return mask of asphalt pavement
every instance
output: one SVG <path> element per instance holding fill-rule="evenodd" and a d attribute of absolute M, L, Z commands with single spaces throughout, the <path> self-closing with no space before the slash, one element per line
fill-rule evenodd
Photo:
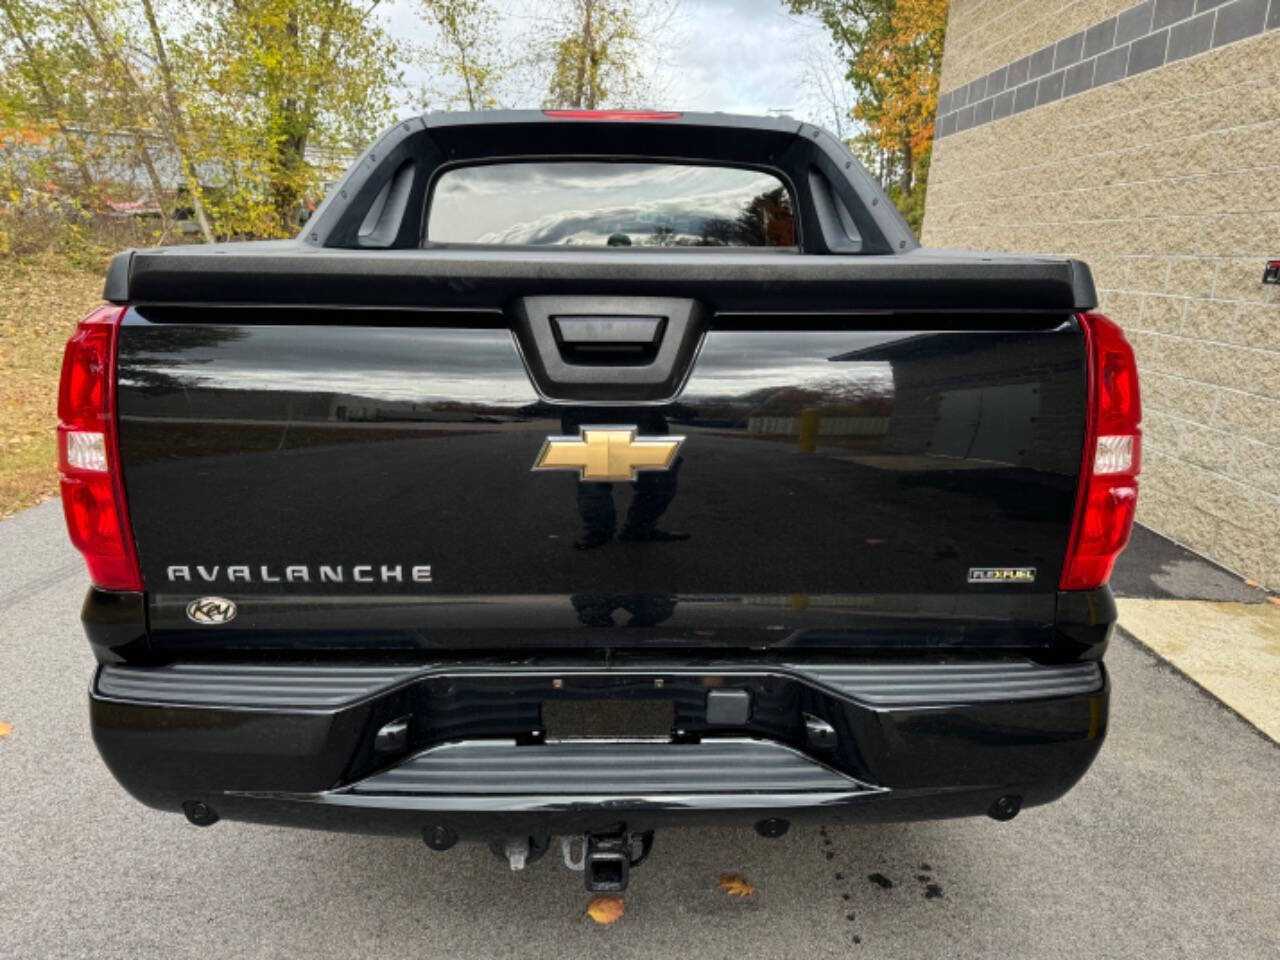
<path fill-rule="evenodd" d="M 604 928 L 587 919 L 581 877 L 548 858 L 513 875 L 484 849 L 460 846 L 439 855 L 412 841 L 314 833 L 223 822 L 205 831 L 135 803 L 101 765 L 88 734 L 85 690 L 94 664 L 77 622 L 86 580 L 80 560 L 67 545 L 56 501 L 0 523 L 0 720 L 13 728 L 0 742 L 0 958 L 9 958 L 450 957 L 818 958 L 829 957 L 1273 958 L 1280 955 L 1280 905 L 1274 874 L 1280 858 L 1280 749 L 1173 669 L 1121 635 L 1107 656 L 1114 690 L 1109 738 L 1091 772 L 1065 799 L 1002 824 L 987 820 L 794 829 L 781 840 L 764 841 L 748 829 L 660 832 L 650 861 L 634 873 L 623 919 Z M 738 872 L 758 888 L 748 899 L 729 898 L 716 885 L 722 872 Z M 1159 589 L 1190 572 L 1177 566 Z"/>

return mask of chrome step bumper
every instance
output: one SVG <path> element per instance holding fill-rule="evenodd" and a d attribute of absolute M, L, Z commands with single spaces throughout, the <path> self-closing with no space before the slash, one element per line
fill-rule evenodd
<path fill-rule="evenodd" d="M 640 796 L 689 793 L 731 794 L 736 793 L 828 792 L 839 795 L 868 789 L 853 778 L 821 765 L 798 751 L 775 742 L 747 739 L 714 739 L 696 743 L 579 741 L 529 745 L 497 740 L 466 741 L 429 748 L 397 766 L 354 784 L 348 791 L 355 794 L 443 794 L 594 796 L 613 794 Z"/>
<path fill-rule="evenodd" d="M 168 811 L 199 802 L 225 818 L 369 832 L 417 833 L 427 826 L 445 826 L 462 836 L 608 833 L 619 821 L 636 831 L 662 824 L 751 822 L 768 816 L 903 820 L 984 814 L 996 799 L 1014 794 L 1025 808 L 1056 799 L 1085 773 L 1105 736 L 1109 693 L 1105 669 L 1097 662 L 1050 666 L 1019 660 L 991 661 L 735 662 L 701 657 L 609 663 L 584 655 L 575 663 L 560 655 L 543 660 L 391 665 L 184 664 L 151 668 L 102 666 L 89 695 L 95 743 L 118 781 L 143 802 Z M 674 724 L 669 738 L 567 739 L 546 728 L 548 702 L 669 702 Z M 722 693 L 750 706 L 744 714 L 712 712 Z"/>
<path fill-rule="evenodd" d="M 576 675 L 661 676 L 708 672 L 709 667 L 679 664 L 639 667 L 512 666 L 480 667 L 450 664 L 383 666 L 324 664 L 297 666 L 286 665 L 197 663 L 150 667 L 104 665 L 95 684 L 98 695 L 114 699 L 181 705 L 292 709 L 332 709 L 383 694 L 403 684 L 436 677 L 474 677 L 496 672 L 527 677 Z M 1103 684 L 1101 664 L 1094 662 L 1042 666 L 1026 659 L 988 662 L 794 663 L 715 665 L 714 672 L 727 678 L 772 675 L 800 680 L 808 685 L 829 688 L 841 696 L 870 706 L 895 707 L 997 702 L 1077 695 L 1099 690 Z"/>

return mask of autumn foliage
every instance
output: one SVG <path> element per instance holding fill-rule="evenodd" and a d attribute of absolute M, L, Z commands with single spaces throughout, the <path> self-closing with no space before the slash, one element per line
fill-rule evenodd
<path fill-rule="evenodd" d="M 605 925 L 613 924 L 624 915 L 624 903 L 622 899 L 616 896 L 608 895 L 603 895 L 592 898 L 587 908 L 587 915 L 598 924 Z"/>
<path fill-rule="evenodd" d="M 110 237 L 104 246 L 178 240 L 184 232 L 207 241 L 294 235 L 329 183 L 395 114 L 392 93 L 400 78 L 400 45 L 371 16 L 373 0 L 0 0 L 0 251 L 33 252 L 89 229 L 97 235 L 123 225 L 145 225 L 151 236 Z M 42 245 L 36 227 L 49 233 Z"/>
<path fill-rule="evenodd" d="M 719 886 L 729 896 L 743 898 L 753 896 L 757 889 L 740 875 L 726 873 L 719 876 Z"/>
<path fill-rule="evenodd" d="M 847 65 L 847 78 L 858 96 L 852 112 L 862 129 L 853 142 L 876 174 L 917 231 L 921 221 L 939 87 L 948 0 L 787 0 L 791 11 L 819 16 Z"/>

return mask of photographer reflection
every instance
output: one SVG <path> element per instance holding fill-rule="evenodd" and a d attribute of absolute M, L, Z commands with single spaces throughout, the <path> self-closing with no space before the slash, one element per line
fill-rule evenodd
<path fill-rule="evenodd" d="M 577 485 L 577 503 L 584 530 L 575 543 L 578 550 L 589 550 L 605 545 L 616 536 L 620 542 L 671 542 L 689 540 L 689 533 L 659 529 L 658 521 L 674 499 L 677 489 L 678 475 L 684 457 L 678 456 L 667 470 L 640 470 L 631 484 L 633 496 L 620 530 L 614 500 L 614 482 L 580 481 Z M 577 435 L 582 426 L 617 424 L 637 427 L 637 437 L 667 436 L 669 432 L 666 418 L 655 408 L 569 408 L 562 415 L 562 430 L 565 436 Z"/>

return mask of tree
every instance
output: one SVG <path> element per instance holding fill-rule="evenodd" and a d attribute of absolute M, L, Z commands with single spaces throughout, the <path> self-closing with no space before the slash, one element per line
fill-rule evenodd
<path fill-rule="evenodd" d="M 192 197 L 193 209 L 205 241 L 212 244 L 215 238 L 203 205 L 199 184 L 173 86 L 172 75 L 151 0 L 142 0 L 154 47 L 152 53 L 159 65 L 158 78 L 163 88 L 164 96 L 161 100 L 146 81 L 145 76 L 131 61 L 122 39 L 108 28 L 101 14 L 89 0 L 77 0 L 76 4 L 100 52 L 102 77 L 107 82 L 106 89 L 114 92 L 126 118 L 123 124 L 132 129 L 138 158 L 148 175 L 156 203 L 163 213 L 165 202 L 164 192 L 151 157 L 151 149 L 141 129 L 149 117 L 162 132 L 178 161 Z M 118 116 L 114 127 L 122 126 Z"/>
<path fill-rule="evenodd" d="M 214 242 L 212 229 L 205 211 L 201 187 L 192 157 L 192 145 L 178 97 L 173 71 L 168 58 L 165 40 L 157 19 L 153 0 L 141 0 L 152 44 L 152 51 L 164 93 L 165 125 L 169 140 L 181 166 L 182 172 L 192 199 L 194 213 L 206 242 Z"/>
<path fill-rule="evenodd" d="M 842 141 L 852 136 L 853 112 L 856 98 L 852 87 L 839 64 L 831 55 L 829 39 L 825 35 L 820 43 L 811 38 L 801 44 L 799 60 L 800 68 L 799 76 L 800 86 L 807 92 L 802 110 L 818 118 Z"/>
<path fill-rule="evenodd" d="M 795 243 L 793 216 L 788 193 L 780 186 L 751 198 L 737 218 L 739 243 L 750 246 L 788 246 Z"/>
<path fill-rule="evenodd" d="M 324 179 L 333 178 L 391 117 L 392 93 L 398 82 L 398 46 L 372 16 L 380 0 L 0 0 L 0 140 L 24 143 L 23 149 L 0 151 L 0 176 L 11 205 L 22 197 L 23 210 L 38 206 L 87 224 L 113 201 L 133 201 L 143 183 L 163 216 L 175 208 L 191 207 L 206 239 L 292 235 Z"/>
<path fill-rule="evenodd" d="M 542 18 L 541 34 L 533 39 L 535 58 L 545 66 L 549 75 L 544 108 L 597 109 L 606 106 L 628 106 L 642 101 L 651 94 L 651 79 L 642 68 L 660 62 L 659 42 L 676 11 L 675 0 L 649 0 L 638 5 L 628 0 L 558 0 L 551 16 Z"/>
<path fill-rule="evenodd" d="M 30 252 L 51 243 L 77 258 L 95 256 L 96 246 L 84 236 L 84 227 L 100 222 L 113 203 L 134 201 L 142 179 L 163 219 L 165 191 L 156 163 L 147 112 L 125 61 L 117 55 L 115 40 L 101 29 L 101 19 L 80 0 L 47 0 L 36 5 L 22 0 L 1 0 L 0 13 L 0 69 L 5 75 L 0 111 L 5 140 L 22 146 L 0 153 L 0 174 L 7 203 L 1 213 L 8 224 L 0 224 L 0 246 L 11 246 L 16 235 L 23 235 L 17 247 Z M 133 171 L 133 176 L 121 177 L 122 167 Z"/>
<path fill-rule="evenodd" d="M 56 128 L 77 169 L 86 197 L 92 191 L 94 177 L 87 163 L 85 146 L 80 136 L 70 129 L 67 114 L 62 105 L 64 94 L 61 82 L 65 74 L 66 47 L 64 43 L 60 52 L 50 51 L 50 45 L 39 41 L 41 32 L 47 36 L 52 25 L 49 8 L 32 8 L 18 0 L 0 0 L 0 10 L 7 35 L 15 42 L 20 53 L 18 72 L 35 93 L 37 110 L 33 111 L 17 97 L 6 104 L 10 112 L 32 118 L 33 113 Z"/>
<path fill-rule="evenodd" d="M 503 76 L 497 37 L 498 15 L 487 0 L 421 0 L 425 16 L 440 31 L 439 43 L 430 57 L 457 86 L 457 92 L 446 93 L 443 98 L 450 107 L 459 101 L 472 111 L 498 106 L 498 92 Z"/>
<path fill-rule="evenodd" d="M 947 0 L 784 0 L 793 13 L 815 14 L 827 29 L 848 67 L 847 77 L 858 95 L 852 114 L 865 130 L 854 141 L 868 164 L 876 168 L 895 202 L 918 231 L 921 221 L 933 132 L 946 22 Z"/>
<path fill-rule="evenodd" d="M 309 143 L 358 149 L 391 119 L 391 90 L 399 81 L 397 45 L 370 16 L 380 0 L 359 4 L 350 0 L 203 0 L 187 10 L 194 21 L 184 35 L 181 51 L 186 85 L 197 95 L 190 101 L 194 119 L 203 131 L 205 165 L 222 173 L 228 187 L 215 205 L 226 232 L 261 236 L 284 236 L 295 231 L 305 198 L 314 192 L 320 178 L 305 158 Z"/>

